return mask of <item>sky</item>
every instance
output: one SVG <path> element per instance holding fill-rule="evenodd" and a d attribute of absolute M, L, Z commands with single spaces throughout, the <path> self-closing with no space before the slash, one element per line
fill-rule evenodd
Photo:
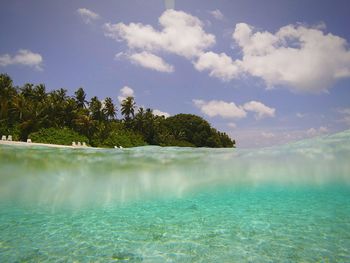
<path fill-rule="evenodd" d="M 336 0 L 286 0 L 222 0 L 212 1 L 196 0 L 192 1 L 184 0 L 71 1 L 67 0 L 55 1 L 38 0 L 34 1 L 1 0 L 0 17 L 0 72 L 9 74 L 18 86 L 28 83 L 45 83 L 47 90 L 65 88 L 71 96 L 79 87 L 83 87 L 90 98 L 96 95 L 102 100 L 111 96 L 119 108 L 119 101 L 128 96 L 134 96 L 137 105 L 153 108 L 155 114 L 169 116 L 181 113 L 189 113 L 201 116 L 210 122 L 217 129 L 225 132 L 235 139 L 238 147 L 264 147 L 341 131 L 350 128 L 350 30 L 349 1 Z"/>

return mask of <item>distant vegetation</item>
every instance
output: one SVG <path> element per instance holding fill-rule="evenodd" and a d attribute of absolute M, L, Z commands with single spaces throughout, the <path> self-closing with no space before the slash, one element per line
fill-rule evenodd
<path fill-rule="evenodd" d="M 53 128 L 43 128 L 39 130 L 39 131 L 31 133 L 29 137 L 31 138 L 32 142 L 47 143 L 51 144 L 70 145 L 74 142 L 85 142 L 87 143 L 89 141 L 86 136 L 80 134 L 74 131 L 67 128 L 59 128 L 61 129 Z"/>
<path fill-rule="evenodd" d="M 60 89 L 47 92 L 44 84 L 34 85 L 28 83 L 21 87 L 14 87 L 12 80 L 7 74 L 0 74 L 0 135 L 12 135 L 14 140 L 25 140 L 30 137 L 34 142 L 41 142 L 61 144 L 70 144 L 74 141 L 84 141 L 91 146 L 108 147 L 118 146 L 129 147 L 145 145 L 178 146 L 207 147 L 235 147 L 235 142 L 225 133 L 219 132 L 210 126 L 208 122 L 199 116 L 188 114 L 179 114 L 167 118 L 154 115 L 151 109 L 145 109 L 137 106 L 133 97 L 128 97 L 121 102 L 120 111 L 121 115 L 118 120 L 117 116 L 118 110 L 112 99 L 108 97 L 101 102 L 96 96 L 87 101 L 85 92 L 81 87 L 72 96 L 68 96 L 66 89 Z"/>

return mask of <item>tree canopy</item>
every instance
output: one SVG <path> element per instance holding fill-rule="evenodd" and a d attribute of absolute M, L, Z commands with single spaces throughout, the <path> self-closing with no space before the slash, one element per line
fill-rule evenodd
<path fill-rule="evenodd" d="M 46 141 L 59 143 L 58 137 L 66 138 L 65 144 L 72 138 L 83 138 L 91 146 L 110 147 L 116 145 L 126 147 L 145 145 L 211 147 L 235 147 L 235 142 L 225 133 L 220 132 L 213 128 L 207 121 L 200 117 L 192 114 L 178 114 L 167 118 L 153 114 L 152 109 L 140 107 L 138 108 L 133 97 L 127 97 L 121 103 L 120 108 L 121 118 L 117 119 L 117 108 L 110 96 L 101 101 L 97 96 L 93 96 L 89 101 L 83 87 L 78 88 L 73 97 L 68 95 L 66 89 L 59 89 L 47 92 L 44 84 L 35 85 L 28 83 L 20 87 L 15 87 L 11 78 L 6 74 L 0 74 L 0 135 L 12 135 L 15 140 L 25 140 L 32 137 L 37 141 Z"/>

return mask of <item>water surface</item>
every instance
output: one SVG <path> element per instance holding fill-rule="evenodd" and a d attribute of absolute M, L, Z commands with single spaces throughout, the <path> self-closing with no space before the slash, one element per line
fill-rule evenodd
<path fill-rule="evenodd" d="M 294 262 L 327 261 L 334 262 L 350 262 L 350 131 L 337 134 L 303 141 L 287 145 L 257 150 L 142 147 L 122 150 L 70 149 L 57 149 L 41 147 L 20 147 L 0 146 L 0 262 L 115 262 L 269 262 L 273 261 Z"/>

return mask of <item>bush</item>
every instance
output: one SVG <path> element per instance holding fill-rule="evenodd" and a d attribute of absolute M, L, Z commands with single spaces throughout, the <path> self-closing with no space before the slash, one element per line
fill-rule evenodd
<path fill-rule="evenodd" d="M 0 136 L 1 136 L 5 135 L 7 137 L 8 135 L 12 135 L 13 142 L 14 141 L 19 141 L 20 139 L 20 131 L 18 127 L 19 126 L 15 126 L 11 128 L 8 128 L 8 127 L 4 125 L 0 125 Z"/>
<path fill-rule="evenodd" d="M 165 127 L 167 128 L 168 132 L 171 136 L 166 136 L 170 138 L 172 137 L 176 140 L 173 143 L 171 138 L 168 144 L 169 139 L 163 140 L 164 144 L 169 145 L 173 145 L 184 146 L 182 142 L 188 142 L 191 146 L 202 147 L 234 147 L 234 143 L 227 134 L 219 132 L 216 129 L 212 128 L 208 122 L 202 118 L 198 116 L 190 114 L 178 114 L 168 118 L 164 120 Z"/>
<path fill-rule="evenodd" d="M 147 145 L 142 136 L 136 133 L 130 131 L 120 130 L 119 131 L 111 133 L 109 137 L 105 140 L 101 146 L 108 147 L 120 146 L 125 147 L 131 147 L 142 146 Z"/>
<path fill-rule="evenodd" d="M 67 128 L 60 129 L 54 128 L 49 128 L 47 129 L 42 129 L 37 132 L 32 133 L 27 137 L 29 138 L 34 142 L 43 143 L 54 144 L 67 145 L 71 145 L 73 141 L 78 142 L 88 142 L 88 138 L 74 131 Z"/>

